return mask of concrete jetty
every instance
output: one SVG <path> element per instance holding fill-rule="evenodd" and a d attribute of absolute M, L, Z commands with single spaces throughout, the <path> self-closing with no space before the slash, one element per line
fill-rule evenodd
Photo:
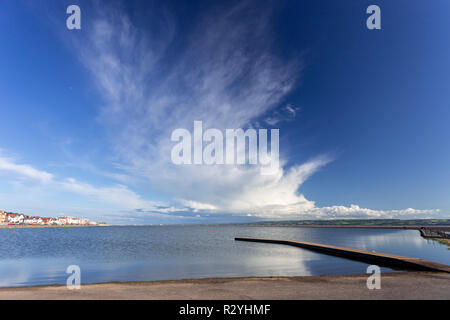
<path fill-rule="evenodd" d="M 444 231 L 446 229 L 442 229 L 442 230 L 430 228 L 423 227 L 419 229 L 420 233 L 423 238 L 442 239 L 450 239 L 450 234 Z"/>
<path fill-rule="evenodd" d="M 279 244 L 294 246 L 303 248 L 327 254 L 367 263 L 398 269 L 414 270 L 421 271 L 437 271 L 450 273 L 450 266 L 417 258 L 394 255 L 341 247 L 301 241 L 283 240 L 248 238 L 235 238 L 236 241 L 240 241 L 257 242 Z"/>

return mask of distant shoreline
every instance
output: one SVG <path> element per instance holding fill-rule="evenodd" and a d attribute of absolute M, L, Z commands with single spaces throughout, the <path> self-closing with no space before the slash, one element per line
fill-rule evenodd
<path fill-rule="evenodd" d="M 398 219 L 333 219 L 331 220 L 270 220 L 235 223 L 230 223 L 231 225 L 252 226 L 290 227 L 311 227 L 324 228 L 329 227 L 334 228 L 338 227 L 349 228 L 353 227 L 358 228 L 390 228 L 413 229 L 417 229 L 422 227 L 429 228 L 450 228 L 450 219 L 404 219 L 406 220 Z"/>
<path fill-rule="evenodd" d="M 76 227 L 92 227 L 105 226 L 109 226 L 107 225 L 0 225 L 0 229 L 16 229 L 35 228 L 57 228 Z"/>
<path fill-rule="evenodd" d="M 105 227 L 105 226 L 112 227 L 144 227 L 149 226 L 153 227 L 180 226 L 197 226 L 220 227 L 240 227 L 263 228 L 340 228 L 373 229 L 392 229 L 415 230 L 419 230 L 424 227 L 429 229 L 450 230 L 450 225 L 355 225 L 343 225 L 339 224 L 333 225 L 329 224 L 325 225 L 314 225 L 310 224 L 306 225 L 282 225 L 284 224 L 277 225 L 255 224 L 178 224 L 170 225 L 172 224 L 162 225 L 119 225 L 100 224 L 96 225 L 0 225 L 0 229 L 11 228 L 50 228 L 73 227 L 96 227 L 100 226 Z"/>
<path fill-rule="evenodd" d="M 356 228 L 379 229 L 399 229 L 418 230 L 423 227 L 433 229 L 437 229 L 450 230 L 450 225 L 412 225 L 408 226 L 404 225 L 338 225 L 340 224 L 332 225 L 281 225 L 283 224 L 277 225 L 269 225 L 247 224 L 249 225 L 243 224 L 236 224 L 231 226 L 250 227 L 266 227 L 275 228 L 279 227 L 288 228 Z"/>

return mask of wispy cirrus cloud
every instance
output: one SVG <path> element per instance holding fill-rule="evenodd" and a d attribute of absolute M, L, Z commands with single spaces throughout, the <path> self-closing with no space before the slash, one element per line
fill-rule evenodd
<path fill-rule="evenodd" d="M 271 115 L 264 119 L 264 122 L 271 126 L 275 126 L 281 122 L 288 121 L 295 119 L 298 113 L 301 109 L 300 107 L 297 107 L 291 104 L 287 104 L 284 108 L 279 108 L 273 112 L 272 113 Z"/>
<path fill-rule="evenodd" d="M 177 128 L 191 128 L 194 120 L 202 120 L 205 128 L 241 128 L 252 127 L 262 120 L 272 126 L 296 116 L 299 109 L 287 101 L 289 93 L 295 88 L 302 74 L 303 62 L 299 58 L 279 60 L 270 23 L 273 11 L 263 8 L 255 9 L 245 1 L 234 6 L 206 13 L 185 35 L 186 42 L 175 47 L 173 42 L 179 30 L 174 18 L 167 14 L 162 18 L 155 16 L 150 18 L 158 22 L 155 29 L 150 30 L 134 25 L 123 11 L 114 9 L 103 10 L 96 18 L 91 32 L 77 46 L 80 60 L 91 73 L 104 102 L 100 110 L 100 120 L 108 132 L 115 152 L 121 162 L 121 167 L 131 176 L 145 179 L 148 188 L 161 192 L 172 198 L 172 202 L 186 206 L 193 210 L 265 217 L 311 216 L 319 218 L 348 217 L 384 217 L 430 212 L 413 209 L 384 211 L 365 209 L 354 205 L 317 208 L 314 202 L 306 199 L 298 190 L 305 180 L 333 159 L 325 156 L 320 156 L 306 163 L 283 169 L 273 176 L 260 176 L 259 168 L 224 165 L 202 166 L 176 166 L 170 162 L 171 132 Z M 130 196 L 130 205 L 143 206 L 139 199 Z"/>
<path fill-rule="evenodd" d="M 53 178 L 52 174 L 42 170 L 38 170 L 27 164 L 18 164 L 13 158 L 3 157 L 0 154 L 0 172 L 13 173 L 11 174 L 17 175 L 21 177 L 29 179 L 43 183 L 47 183 L 51 182 Z"/>
<path fill-rule="evenodd" d="M 182 203 L 191 205 L 194 210 L 216 208 L 221 211 L 235 211 L 249 210 L 256 204 L 257 198 L 251 191 L 255 187 L 261 192 L 268 190 L 264 202 L 282 204 L 276 189 L 281 187 L 290 176 L 283 177 L 283 171 L 272 177 L 260 177 L 258 168 L 245 168 L 233 166 L 179 167 L 172 164 L 170 158 L 171 143 L 169 139 L 172 131 L 178 127 L 190 128 L 195 120 L 202 120 L 205 128 L 212 127 L 221 129 L 253 126 L 252 122 L 280 104 L 293 87 L 301 72 L 302 62 L 297 60 L 281 61 L 273 52 L 273 38 L 267 36 L 270 32 L 269 20 L 272 13 L 264 9 L 251 16 L 251 10 L 244 2 L 224 12 L 205 16 L 187 37 L 189 41 L 182 51 L 172 57 L 171 67 L 166 67 L 163 57 L 170 46 L 173 36 L 170 32 L 166 37 L 153 39 L 151 35 L 133 25 L 126 16 L 117 11 L 99 17 L 89 41 L 91 45 L 80 47 L 80 56 L 87 68 L 91 71 L 106 102 L 101 111 L 103 122 L 112 135 L 112 142 L 130 174 L 144 176 L 156 187 Z M 301 196 L 298 200 L 293 187 L 290 191 L 294 202 L 305 201 Z M 169 17 L 166 22 L 174 28 Z"/>

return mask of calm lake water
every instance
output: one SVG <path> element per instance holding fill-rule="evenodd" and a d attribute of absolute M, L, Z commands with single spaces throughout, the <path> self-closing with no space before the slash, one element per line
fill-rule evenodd
<path fill-rule="evenodd" d="M 142 281 L 172 279 L 216 277 L 261 276 L 294 276 L 317 275 L 360 274 L 366 273 L 367 264 L 321 254 L 299 248 L 273 244 L 238 242 L 234 241 L 234 237 L 260 237 L 277 239 L 300 240 L 421 258 L 443 263 L 450 264 L 450 251 L 447 246 L 434 241 L 422 239 L 418 231 L 410 230 L 368 229 L 276 228 L 221 226 L 112 226 L 108 227 L 66 228 L 0 229 L 0 287 L 65 283 L 68 276 L 65 271 L 69 265 L 78 265 L 81 269 L 81 283 L 89 283 L 115 281 Z M 382 267 L 384 272 L 393 270 Z"/>

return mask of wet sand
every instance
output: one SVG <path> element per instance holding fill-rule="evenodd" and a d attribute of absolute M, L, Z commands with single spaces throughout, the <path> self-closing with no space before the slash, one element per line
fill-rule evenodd
<path fill-rule="evenodd" d="M 43 286 L 12 288 L 0 288 L 0 299 L 42 299 L 46 300 L 59 299 L 104 299 L 108 300 L 119 299 L 189 300 L 194 299 L 219 300 L 235 299 L 239 300 L 258 299 L 282 300 L 287 299 L 431 299 L 450 299 L 450 274 L 446 273 L 422 272 L 404 272 L 400 273 L 382 274 L 381 281 L 381 290 L 367 290 L 366 282 L 368 275 L 344 276 L 295 277 L 233 278 L 142 282 L 111 283 L 82 285 L 81 290 L 69 290 L 64 286 Z"/>

